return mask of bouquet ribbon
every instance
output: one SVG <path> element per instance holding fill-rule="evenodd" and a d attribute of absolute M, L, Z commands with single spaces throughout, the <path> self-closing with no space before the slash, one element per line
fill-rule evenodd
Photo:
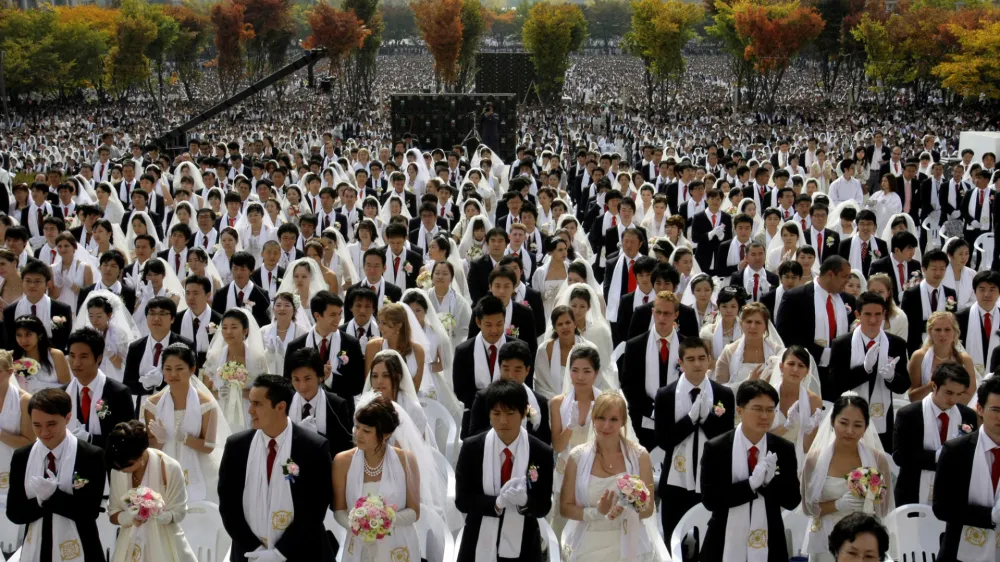
<path fill-rule="evenodd" d="M 236 420 L 243 419 L 242 400 L 242 393 L 243 385 L 236 381 L 227 381 L 228 392 L 225 399 L 224 412 L 226 420 Z"/>

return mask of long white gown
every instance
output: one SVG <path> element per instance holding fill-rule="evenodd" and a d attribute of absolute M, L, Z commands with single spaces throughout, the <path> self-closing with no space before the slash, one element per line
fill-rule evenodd
<path fill-rule="evenodd" d="M 621 556 L 621 536 L 623 529 L 624 518 L 620 518 L 613 521 L 607 520 L 593 521 L 586 523 L 587 527 L 583 535 L 582 542 L 576 550 L 576 562 L 648 562 L 653 560 L 653 554 L 647 554 L 627 559 Z M 627 473 L 621 473 L 616 475 L 602 478 L 591 476 L 587 488 L 587 498 L 582 503 L 584 508 L 597 507 L 604 490 L 617 490 L 617 479 Z"/>
<path fill-rule="evenodd" d="M 172 459 L 176 459 L 182 468 L 189 501 L 210 501 L 218 504 L 218 463 L 214 462 L 210 455 L 192 450 L 193 455 L 181 451 L 189 448 L 177 440 L 172 440 L 162 445 L 162 451 Z M 172 419 L 162 420 L 165 425 L 172 428 L 172 435 L 181 435 L 186 410 L 174 409 Z M 149 413 L 152 419 L 156 419 L 156 409 L 159 398 L 153 403 L 155 396 L 142 403 L 139 419 L 145 421 L 145 413 Z M 203 419 L 205 413 L 214 410 L 216 416 L 221 416 L 216 402 L 211 401 L 200 404 L 200 413 Z M 205 436 L 206 443 L 214 443 L 216 439 L 215 429 Z M 164 392 L 169 392 L 169 386 L 157 394 L 161 399 Z M 212 428 L 212 423 L 208 426 Z"/>

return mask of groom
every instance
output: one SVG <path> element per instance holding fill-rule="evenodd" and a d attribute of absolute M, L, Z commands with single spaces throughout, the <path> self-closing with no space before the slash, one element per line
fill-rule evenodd
<path fill-rule="evenodd" d="M 335 552 L 322 525 L 332 498 L 332 463 L 326 438 L 289 422 L 288 412 L 294 393 L 291 383 L 278 375 L 261 375 L 253 381 L 249 394 L 249 412 L 253 429 L 234 434 L 227 440 L 219 471 L 220 510 L 226 531 L 233 538 L 231 561 L 282 562 L 287 560 L 334 561 Z"/>

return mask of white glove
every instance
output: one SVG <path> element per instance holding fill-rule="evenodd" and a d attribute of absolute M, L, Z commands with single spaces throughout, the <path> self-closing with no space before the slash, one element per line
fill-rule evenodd
<path fill-rule="evenodd" d="M 703 394 L 700 394 L 693 402 L 688 415 L 692 422 L 696 424 L 701 420 L 702 416 L 702 412 L 704 407 L 702 398 Z"/>
<path fill-rule="evenodd" d="M 714 237 L 721 241 L 723 239 L 725 232 L 725 225 L 720 225 L 712 230 Z"/>
<path fill-rule="evenodd" d="M 165 510 L 157 514 L 156 520 L 159 524 L 164 525 L 170 524 L 173 520 L 172 512 Z"/>
<path fill-rule="evenodd" d="M 283 562 L 287 559 L 276 550 L 260 550 L 245 554 L 248 560 L 253 560 L 257 562 Z"/>
<path fill-rule="evenodd" d="M 880 344 L 876 343 L 866 352 L 864 360 L 864 367 L 867 372 L 871 372 L 878 362 Z"/>
<path fill-rule="evenodd" d="M 967 226 L 968 230 L 969 229 L 977 230 L 981 228 L 981 224 L 978 220 L 974 220 L 970 222 L 969 222 Z"/>
<path fill-rule="evenodd" d="M 960 218 L 961 214 L 960 211 L 956 210 L 949 215 L 950 220 L 951 219 L 956 219 Z"/>
<path fill-rule="evenodd" d="M 308 429 L 318 434 L 318 427 L 316 419 L 311 415 L 310 415 L 300 421 L 298 425 L 303 428 Z"/>
<path fill-rule="evenodd" d="M 50 499 L 57 489 L 58 487 L 58 481 L 54 473 L 48 470 L 46 472 L 46 478 L 32 477 L 32 481 L 34 485 L 34 490 L 36 494 L 39 504 Z"/>
<path fill-rule="evenodd" d="M 778 459 L 776 453 L 769 452 L 765 455 L 764 462 L 766 469 L 764 483 L 769 484 L 777 473 L 777 463 Z"/>
<path fill-rule="evenodd" d="M 886 365 L 879 369 L 878 373 L 886 382 L 890 382 L 894 379 L 895 375 L 895 367 L 899 360 L 900 357 L 890 358 L 890 359 Z"/>
<path fill-rule="evenodd" d="M 161 420 L 157 418 L 150 422 L 148 426 L 149 431 L 158 442 L 162 444 L 167 442 L 169 439 L 169 435 L 166 426 Z"/>
<path fill-rule="evenodd" d="M 713 406 L 710 401 L 708 394 L 702 391 L 699 396 L 699 400 L 702 404 L 700 414 L 700 421 L 705 422 L 711 414 L 713 410 Z"/>
<path fill-rule="evenodd" d="M 862 511 L 864 504 L 864 500 L 856 497 L 848 491 L 840 498 L 835 501 L 835 507 L 838 512 L 857 512 Z"/>
<path fill-rule="evenodd" d="M 90 437 L 90 433 L 81 425 L 77 425 L 71 432 L 79 441 L 89 442 Z"/>
<path fill-rule="evenodd" d="M 160 386 L 163 382 L 163 378 L 162 371 L 158 368 L 153 368 L 139 377 L 139 381 L 146 390 L 152 390 Z"/>
<path fill-rule="evenodd" d="M 516 477 L 509 480 L 501 490 L 501 494 L 505 499 L 505 503 L 510 507 L 518 507 L 526 505 L 528 500 L 527 493 L 527 485 L 525 477 Z"/>
<path fill-rule="evenodd" d="M 123 528 L 131 527 L 140 520 L 137 513 L 134 513 L 128 510 L 124 510 L 118 514 L 118 519 L 119 525 Z"/>
<path fill-rule="evenodd" d="M 749 478 L 749 483 L 752 489 L 755 491 L 763 485 L 767 474 L 767 462 L 758 462 Z"/>
<path fill-rule="evenodd" d="M 812 415 L 809 419 L 805 431 L 806 434 L 813 432 L 819 425 L 825 414 L 824 408 L 818 408 Z"/>
<path fill-rule="evenodd" d="M 786 430 L 790 430 L 792 426 L 797 415 L 797 411 L 799 403 L 797 400 L 791 407 L 789 407 L 785 421 L 783 425 Z"/>

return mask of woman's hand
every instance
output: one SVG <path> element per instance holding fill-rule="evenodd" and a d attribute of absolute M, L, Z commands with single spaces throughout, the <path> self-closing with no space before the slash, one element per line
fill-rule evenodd
<path fill-rule="evenodd" d="M 598 508 L 599 514 L 607 516 L 611 509 L 613 505 L 614 501 L 614 493 L 610 490 L 605 490 L 601 497 L 599 501 Z"/>
<path fill-rule="evenodd" d="M 615 504 L 611 509 L 607 515 L 607 518 L 612 521 L 616 519 L 623 513 L 624 509 L 621 505 Z"/>
<path fill-rule="evenodd" d="M 755 368 L 749 375 L 748 380 L 759 380 L 766 364 L 767 363 L 762 363 Z"/>

